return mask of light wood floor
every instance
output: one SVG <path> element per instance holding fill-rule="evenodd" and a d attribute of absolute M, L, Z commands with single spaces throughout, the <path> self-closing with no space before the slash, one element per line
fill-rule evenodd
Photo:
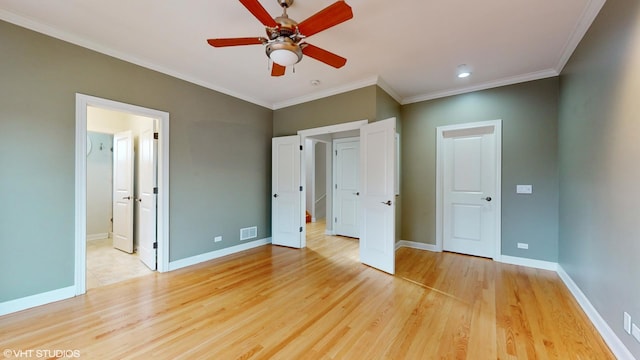
<path fill-rule="evenodd" d="M 17 350 L 48 349 L 79 350 L 82 359 L 435 359 L 614 359 L 608 349 L 555 273 L 497 263 L 488 260 L 447 253 L 434 253 L 404 248 L 397 251 L 397 275 L 391 276 L 358 263 L 358 239 L 322 236 L 322 229 L 316 226 L 309 230 L 308 248 L 303 250 L 265 246 L 169 273 L 148 275 L 92 290 L 80 297 L 0 317 L 0 348 Z"/>

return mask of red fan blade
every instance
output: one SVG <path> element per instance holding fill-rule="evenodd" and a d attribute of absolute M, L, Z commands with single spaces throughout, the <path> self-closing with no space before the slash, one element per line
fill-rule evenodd
<path fill-rule="evenodd" d="M 267 40 L 262 38 L 256 37 L 248 37 L 244 38 L 233 38 L 211 39 L 206 40 L 211 46 L 216 47 L 241 46 L 242 45 L 256 45 L 263 44 L 263 41 Z"/>
<path fill-rule="evenodd" d="M 336 68 L 342 68 L 348 60 L 344 58 L 328 51 L 307 43 L 305 43 L 302 49 L 303 54 Z"/>
<path fill-rule="evenodd" d="M 353 15 L 351 7 L 343 1 L 338 1 L 305 20 L 298 25 L 299 32 L 303 35 L 307 37 L 327 29 L 331 27 L 353 18 Z"/>
<path fill-rule="evenodd" d="M 283 76 L 285 73 L 286 68 L 285 67 L 274 62 L 272 65 L 272 69 L 271 76 L 277 77 L 278 76 Z"/>
<path fill-rule="evenodd" d="M 256 0 L 239 0 L 259 21 L 264 25 L 268 27 L 277 27 L 278 25 L 276 22 L 260 3 Z"/>

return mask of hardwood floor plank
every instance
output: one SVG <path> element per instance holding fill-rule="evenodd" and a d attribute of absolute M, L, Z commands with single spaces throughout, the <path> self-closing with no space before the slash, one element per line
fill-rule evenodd
<path fill-rule="evenodd" d="M 91 290 L 83 296 L 0 317 L 0 348 L 18 350 L 41 349 L 71 349 L 80 351 L 82 358 L 93 359 L 431 359 L 614 359 L 610 351 L 556 274 L 551 272 L 497 263 L 490 260 L 449 253 L 438 253 L 402 248 L 396 252 L 396 275 L 392 276 L 358 263 L 358 240 L 324 235 L 324 224 L 312 224 L 308 230 L 307 248 L 299 250 L 272 246 L 264 246 L 169 273 L 158 273 Z"/>

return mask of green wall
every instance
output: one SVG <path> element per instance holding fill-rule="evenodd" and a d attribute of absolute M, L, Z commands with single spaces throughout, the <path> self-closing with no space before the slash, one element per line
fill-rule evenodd
<path fill-rule="evenodd" d="M 446 125 L 489 120 L 502 119 L 502 254 L 553 262 L 557 261 L 558 217 L 557 123 L 558 99 L 558 78 L 551 78 L 407 105 L 402 106 L 403 138 L 401 142 L 402 165 L 401 190 L 403 197 L 401 239 L 435 245 L 436 127 Z M 533 195 L 516 195 L 515 190 L 517 184 L 533 184 Z M 517 242 L 529 243 L 529 250 L 516 249 Z"/>
<path fill-rule="evenodd" d="M 376 96 L 377 86 L 373 85 L 367 87 L 308 102 L 280 109 L 274 111 L 273 116 L 273 136 L 279 136 L 294 135 L 300 130 L 308 129 L 361 120 L 368 120 L 373 121 L 376 117 Z"/>
<path fill-rule="evenodd" d="M 627 310 L 635 323 L 640 326 L 640 219 L 640 193 L 636 190 L 640 179 L 640 67 L 640 3 L 634 0 L 607 1 L 561 75 L 559 128 L 560 180 L 560 216 L 559 263 L 572 278 L 596 309 L 636 358 L 640 359 L 640 344 L 623 331 L 623 312 Z"/>
<path fill-rule="evenodd" d="M 75 93 L 81 93 L 170 112 L 170 261 L 176 260 L 239 244 L 239 228 L 257 225 L 259 239 L 270 236 L 270 148 L 273 111 L 244 101 L 0 21 L 0 204 L 0 302 L 16 299 L 74 285 L 74 165 L 75 143 Z M 214 235 L 223 235 L 224 241 L 213 244 Z"/>

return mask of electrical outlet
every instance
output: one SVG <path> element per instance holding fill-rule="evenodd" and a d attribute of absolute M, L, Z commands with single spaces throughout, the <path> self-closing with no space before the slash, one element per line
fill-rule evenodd
<path fill-rule="evenodd" d="M 214 242 L 218 242 L 222 241 L 222 236 L 217 236 L 214 238 Z"/>
<path fill-rule="evenodd" d="M 517 248 L 522 249 L 528 249 L 529 247 L 527 243 L 517 243 Z"/>
<path fill-rule="evenodd" d="M 631 334 L 631 323 L 632 325 L 631 319 L 631 315 L 626 312 L 624 312 L 624 330 L 629 334 Z"/>
<path fill-rule="evenodd" d="M 634 338 L 639 342 L 640 342 L 640 329 L 636 324 L 632 324 L 632 329 L 631 333 Z"/>

